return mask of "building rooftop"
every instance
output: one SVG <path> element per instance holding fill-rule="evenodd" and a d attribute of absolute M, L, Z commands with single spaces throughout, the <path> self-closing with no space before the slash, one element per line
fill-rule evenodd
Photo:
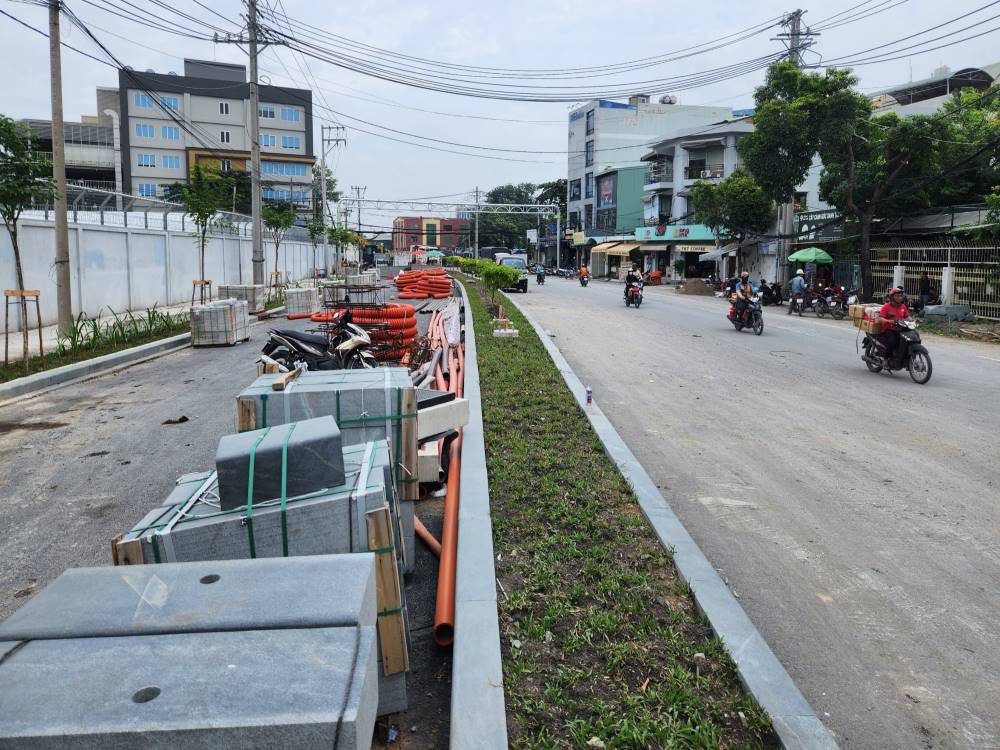
<path fill-rule="evenodd" d="M 642 157 L 642 161 L 649 161 L 664 154 L 667 150 L 680 143 L 688 143 L 702 141 L 715 141 L 727 135 L 752 133 L 754 129 L 753 122 L 748 118 L 743 118 L 738 120 L 724 121 L 705 126 L 687 128 L 675 131 L 653 145 L 651 150 Z"/>
<path fill-rule="evenodd" d="M 947 67 L 938 68 L 933 75 L 924 79 L 897 85 L 871 93 L 871 98 L 882 107 L 893 104 L 907 105 L 947 95 L 953 91 L 968 87 L 984 89 L 993 84 L 1000 72 L 1000 62 L 980 68 L 966 68 L 953 72 Z"/>
<path fill-rule="evenodd" d="M 63 122 L 64 141 L 68 143 L 103 146 L 113 146 L 113 131 L 111 127 L 87 123 Z M 52 125 L 51 120 L 34 119 L 24 119 L 19 121 L 28 125 L 38 140 L 52 141 Z"/>

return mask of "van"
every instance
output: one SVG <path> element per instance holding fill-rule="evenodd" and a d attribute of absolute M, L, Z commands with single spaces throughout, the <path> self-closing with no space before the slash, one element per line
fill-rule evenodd
<path fill-rule="evenodd" d="M 509 253 L 504 252 L 495 254 L 495 262 L 499 265 L 511 267 L 520 270 L 519 280 L 514 288 L 524 293 L 528 292 L 528 275 L 527 260 L 525 255 Z"/>

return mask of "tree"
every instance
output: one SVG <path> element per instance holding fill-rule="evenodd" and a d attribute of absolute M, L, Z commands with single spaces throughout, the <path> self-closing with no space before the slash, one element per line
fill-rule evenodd
<path fill-rule="evenodd" d="M 567 223 L 567 178 L 561 178 L 556 180 L 544 183 L 538 184 L 538 193 L 536 197 L 536 203 L 543 205 L 550 205 L 557 206 L 561 219 L 561 224 L 564 228 Z"/>
<path fill-rule="evenodd" d="M 199 271 L 201 280 L 206 279 L 205 256 L 208 229 L 217 218 L 218 212 L 225 210 L 229 182 L 218 174 L 213 174 L 200 164 L 195 164 L 190 173 L 188 182 L 181 187 L 181 201 L 187 214 L 191 216 L 196 226 L 195 238 L 199 248 Z M 200 300 L 204 302 L 205 290 L 202 286 Z"/>
<path fill-rule="evenodd" d="M 326 229 L 324 222 L 321 218 L 312 218 L 307 225 L 307 228 L 313 248 L 313 268 L 317 269 L 317 259 L 316 254 L 318 245 L 325 235 Z M 324 266 L 327 260 L 324 257 Z"/>
<path fill-rule="evenodd" d="M 533 215 L 521 215 L 484 213 L 479 216 L 479 246 L 497 245 L 511 247 L 519 247 L 526 243 L 526 230 L 537 226 L 537 218 Z M 502 184 L 486 193 L 484 202 L 498 204 L 534 204 L 537 187 L 534 183 Z"/>
<path fill-rule="evenodd" d="M 996 85 L 982 93 L 970 87 L 958 90 L 943 104 L 941 114 L 933 116 L 948 125 L 949 135 L 938 143 L 943 165 L 963 164 L 950 174 L 948 179 L 935 181 L 930 187 L 930 203 L 935 206 L 950 206 L 960 204 L 978 204 L 986 201 L 994 186 L 1000 184 L 1000 146 L 984 149 L 987 144 L 1000 141 L 1000 85 Z"/>
<path fill-rule="evenodd" d="M 319 218 L 325 222 L 326 218 L 326 206 L 323 205 L 322 198 L 323 168 L 321 164 L 315 164 L 312 170 L 312 197 L 313 213 L 315 217 Z M 325 171 L 327 194 L 327 201 L 339 201 L 341 197 L 341 192 L 337 190 L 337 180 L 332 176 L 332 172 L 328 167 Z"/>
<path fill-rule="evenodd" d="M 271 239 L 274 243 L 275 255 L 274 271 L 277 275 L 278 269 L 280 244 L 293 224 L 295 216 L 295 208 L 292 203 L 285 201 L 273 201 L 263 205 L 261 217 Z"/>
<path fill-rule="evenodd" d="M 719 239 L 737 243 L 739 264 L 743 268 L 743 252 L 742 245 L 747 238 L 766 232 L 774 220 L 774 214 L 772 201 L 750 173 L 738 168 L 727 178 L 716 185 L 710 182 L 698 182 L 691 189 L 695 221 L 710 227 Z"/>
<path fill-rule="evenodd" d="M 943 118 L 919 117 L 900 118 L 896 113 L 873 117 L 871 100 L 853 89 L 857 79 L 848 71 L 831 68 L 822 73 L 806 73 L 787 61 L 770 67 L 765 84 L 754 93 L 757 107 L 754 117 L 755 131 L 742 139 L 738 147 L 744 163 L 770 198 L 781 203 L 792 199 L 795 187 L 803 181 L 817 152 L 822 160 L 821 197 L 858 222 L 862 296 L 868 300 L 872 293 L 870 246 L 872 225 L 876 218 L 902 210 L 912 210 L 929 202 L 928 178 L 934 175 L 940 164 L 939 142 L 947 137 L 947 126 Z"/>
<path fill-rule="evenodd" d="M 48 204 L 55 194 L 51 163 L 35 150 L 35 143 L 29 128 L 0 114 L 0 214 L 10 235 L 15 264 L 16 282 L 19 290 L 25 289 L 25 284 L 19 244 L 18 223 L 23 210 L 35 204 Z M 28 370 L 28 332 L 27 301 L 23 296 L 19 299 L 23 346 L 23 362 L 26 373 Z"/>

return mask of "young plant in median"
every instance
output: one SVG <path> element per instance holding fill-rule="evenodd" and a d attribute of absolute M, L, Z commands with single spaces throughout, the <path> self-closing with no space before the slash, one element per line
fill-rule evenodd
<path fill-rule="evenodd" d="M 30 128 L 0 114 L 0 214 L 10 235 L 15 264 L 16 283 L 21 291 L 25 286 L 18 232 L 18 223 L 24 210 L 35 204 L 48 204 L 52 199 L 55 192 L 51 174 L 53 165 L 36 149 Z M 27 303 L 25 297 L 20 297 L 19 302 L 23 344 L 23 365 L 27 373 L 29 360 Z"/>
<path fill-rule="evenodd" d="M 280 245 L 294 221 L 295 216 L 293 203 L 288 202 L 275 202 L 264 204 L 262 208 L 262 220 L 271 240 L 274 244 L 274 279 L 278 280 L 279 267 L 279 253 Z M 272 286 L 269 285 L 268 297 Z"/>
<path fill-rule="evenodd" d="M 200 164 L 196 163 L 191 170 L 188 182 L 181 187 L 181 196 L 186 213 L 193 219 L 196 228 L 195 237 L 199 250 L 199 272 L 201 281 L 206 279 L 205 259 L 208 230 L 217 219 L 219 212 L 226 208 L 229 195 L 229 181 L 222 176 L 211 172 Z M 205 303 L 205 289 L 202 285 L 200 301 Z"/>

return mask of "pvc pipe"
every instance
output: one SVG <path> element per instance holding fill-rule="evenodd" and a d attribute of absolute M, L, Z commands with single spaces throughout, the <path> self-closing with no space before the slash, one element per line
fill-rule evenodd
<path fill-rule="evenodd" d="M 430 551 L 440 558 L 442 551 L 442 545 L 431 533 L 417 516 L 414 516 L 414 526 L 416 535 L 426 544 Z"/>
<path fill-rule="evenodd" d="M 461 428 L 459 435 L 451 444 L 441 543 L 442 548 L 439 567 L 435 614 L 434 639 L 439 646 L 447 646 L 454 642 L 455 586 L 457 549 L 459 493 L 461 453 Z"/>

